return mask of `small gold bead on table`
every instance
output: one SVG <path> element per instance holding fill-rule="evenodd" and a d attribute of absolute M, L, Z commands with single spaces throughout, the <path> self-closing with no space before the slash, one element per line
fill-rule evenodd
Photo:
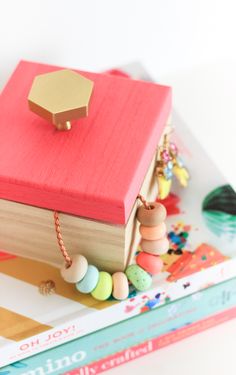
<path fill-rule="evenodd" d="M 48 295 L 54 294 L 56 291 L 56 286 L 54 281 L 52 280 L 45 280 L 47 281 L 42 281 L 39 286 L 39 292 L 43 295 L 47 296 Z"/>

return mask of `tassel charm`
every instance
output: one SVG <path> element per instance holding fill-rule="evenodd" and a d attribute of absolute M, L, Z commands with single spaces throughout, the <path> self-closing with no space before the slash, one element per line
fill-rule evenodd
<path fill-rule="evenodd" d="M 167 198 L 171 190 L 173 176 L 175 176 L 179 182 L 182 187 L 187 187 L 189 178 L 190 178 L 188 171 L 184 165 L 183 161 L 179 156 L 179 152 L 177 146 L 173 142 L 169 142 L 168 135 L 165 135 L 163 145 L 160 149 L 157 162 L 156 171 L 157 180 L 158 186 L 158 199 L 163 200 Z"/>
<path fill-rule="evenodd" d="M 188 185 L 188 181 L 190 177 L 188 171 L 184 165 L 184 164 L 181 158 L 179 157 L 179 153 L 177 148 L 175 144 L 171 142 L 169 148 L 171 157 L 173 161 L 173 173 L 179 182 L 182 187 L 187 187 Z"/>
<path fill-rule="evenodd" d="M 180 167 L 176 165 L 173 169 L 173 173 L 178 180 L 180 184 L 182 187 L 186 187 L 188 186 L 189 174 L 186 168 L 182 167 Z"/>
<path fill-rule="evenodd" d="M 169 194 L 171 190 L 172 181 L 171 179 L 167 180 L 163 175 L 157 175 L 158 187 L 158 198 L 161 200 L 163 200 L 168 197 Z"/>

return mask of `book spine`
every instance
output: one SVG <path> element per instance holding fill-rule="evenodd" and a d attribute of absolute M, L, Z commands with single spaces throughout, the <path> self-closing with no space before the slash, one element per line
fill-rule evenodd
<path fill-rule="evenodd" d="M 191 275 L 191 277 L 187 277 L 180 279 L 174 283 L 167 283 L 161 286 L 156 285 L 150 290 L 145 293 L 137 294 L 134 299 L 129 299 L 101 310 L 80 317 L 64 324 L 32 337 L 11 344 L 6 347 L 1 349 L 0 366 L 1 367 L 39 353 L 88 334 L 126 320 L 135 316 L 139 316 L 144 311 L 158 309 L 168 301 L 174 301 L 199 291 L 212 285 L 220 283 L 236 276 L 236 259 L 232 259 Z M 148 305 L 148 301 L 153 301 L 152 306 Z M 161 297 L 159 299 L 155 298 L 157 294 Z M 188 284 L 187 288 L 184 286 Z"/>
<path fill-rule="evenodd" d="M 58 347 L 39 354 L 35 356 L 18 363 L 5 367 L 0 371 L 0 375 L 10 374 L 19 375 L 44 375 L 51 374 L 58 375 L 67 370 L 72 370 L 80 365 L 82 367 L 86 366 L 100 359 L 113 355 L 147 340 L 152 340 L 156 337 L 166 343 L 169 334 L 175 332 L 178 337 L 182 335 L 179 330 L 186 328 L 189 333 L 191 325 L 227 310 L 236 308 L 236 278 L 223 283 L 212 287 L 177 301 L 164 305 L 159 308 L 140 315 L 114 325 Z M 232 310 L 230 316 L 234 316 L 235 310 Z M 197 330 L 193 326 L 193 334 Z M 224 316 L 220 318 L 224 321 Z M 230 313 L 225 312 L 226 315 Z"/>
<path fill-rule="evenodd" d="M 195 323 L 193 323 L 186 327 L 181 328 L 176 331 L 142 342 L 141 344 L 135 345 L 95 362 L 82 367 L 77 368 L 73 370 L 65 372 L 63 375 L 81 375 L 98 374 L 114 368 L 149 354 L 169 345 L 177 342 L 201 332 L 230 320 L 236 317 L 236 307 L 212 316 Z"/>

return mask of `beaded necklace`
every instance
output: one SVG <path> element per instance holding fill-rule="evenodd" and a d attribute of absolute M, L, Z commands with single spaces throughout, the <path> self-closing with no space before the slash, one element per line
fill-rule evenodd
<path fill-rule="evenodd" d="M 136 217 L 140 224 L 139 229 L 141 236 L 140 246 L 142 251 L 137 255 L 135 264 L 128 265 L 124 272 L 120 271 L 111 274 L 105 271 L 99 271 L 96 266 L 89 264 L 85 256 L 81 254 L 70 256 L 65 246 L 62 235 L 59 217 L 59 213 L 55 210 L 54 215 L 55 228 L 59 247 L 65 262 L 61 268 L 61 275 L 66 282 L 75 284 L 76 289 L 81 293 L 89 294 L 97 300 L 104 301 L 112 297 L 117 300 L 123 300 L 127 298 L 129 294 L 129 286 L 131 285 L 139 291 L 144 291 L 150 288 L 152 281 L 152 276 L 160 273 L 163 266 L 163 262 L 160 255 L 167 253 L 169 247 L 169 243 L 166 235 L 167 231 L 165 222 L 166 216 L 166 209 L 161 203 L 153 202 L 149 203 L 139 194 L 137 198 L 143 203 L 138 207 Z"/>

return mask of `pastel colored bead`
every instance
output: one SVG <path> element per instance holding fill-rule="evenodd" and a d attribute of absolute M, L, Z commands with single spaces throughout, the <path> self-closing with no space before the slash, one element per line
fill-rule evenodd
<path fill-rule="evenodd" d="M 115 299 L 119 300 L 123 300 L 127 298 L 129 294 L 129 285 L 127 277 L 125 273 L 121 272 L 115 272 L 112 276 L 113 286 L 113 290 L 112 294 Z"/>
<path fill-rule="evenodd" d="M 166 235 L 167 227 L 166 229 L 166 225 L 164 222 L 154 227 L 143 226 L 145 225 L 140 225 L 139 230 L 141 235 L 143 239 L 150 240 L 156 240 L 160 239 Z"/>
<path fill-rule="evenodd" d="M 99 273 L 98 269 L 94 266 L 92 265 L 88 265 L 88 268 L 86 273 L 84 277 L 81 281 L 76 283 L 76 289 L 80 292 L 85 294 L 90 293 L 94 290 L 97 285 L 99 278 Z"/>
<path fill-rule="evenodd" d="M 146 271 L 154 275 L 159 274 L 161 271 L 163 267 L 163 262 L 161 258 L 159 256 L 150 254 L 144 252 L 140 252 L 137 257 L 136 260 L 137 264 Z"/>
<path fill-rule="evenodd" d="M 169 249 L 169 242 L 167 238 L 167 237 L 160 238 L 162 239 L 152 241 L 148 240 L 142 239 L 140 245 L 141 248 L 144 252 L 156 255 L 161 255 L 167 253 Z"/>
<path fill-rule="evenodd" d="M 76 283 L 83 279 L 86 273 L 88 268 L 88 264 L 87 260 L 83 255 L 79 254 L 72 256 L 72 265 L 68 268 L 67 269 L 64 263 L 61 269 L 61 274 L 64 280 L 69 283 Z"/>
<path fill-rule="evenodd" d="M 137 264 L 133 264 L 133 265 L 128 266 L 125 272 L 128 279 L 135 288 L 140 291 L 144 291 L 151 287 L 152 281 L 152 277 L 143 269 L 138 265 Z"/>
<path fill-rule="evenodd" d="M 112 277 L 109 273 L 102 271 L 100 272 L 99 273 L 99 277 L 97 285 L 93 291 L 92 291 L 91 295 L 97 300 L 103 301 L 108 299 L 111 296 L 112 292 Z"/>
<path fill-rule="evenodd" d="M 151 206 L 151 209 L 147 209 L 144 205 L 140 206 L 137 211 L 137 218 L 140 223 L 145 226 L 150 227 L 156 226 L 162 223 L 166 218 L 166 210 L 164 206 L 160 203 L 156 202 L 152 202 L 148 204 Z"/>

